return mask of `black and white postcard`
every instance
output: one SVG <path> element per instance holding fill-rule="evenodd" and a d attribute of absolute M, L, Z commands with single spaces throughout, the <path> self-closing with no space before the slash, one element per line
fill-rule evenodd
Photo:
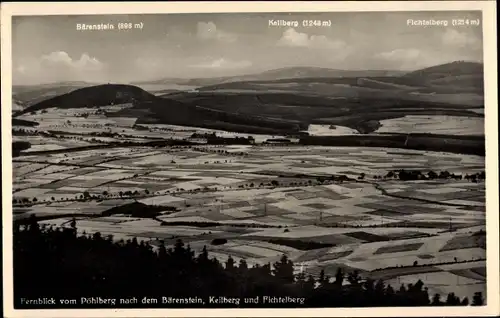
<path fill-rule="evenodd" d="M 305 316 L 498 315 L 498 119 L 496 59 L 496 3 L 491 1 L 395 2 L 355 2 L 198 3 L 186 2 L 128 3 L 2 4 L 2 124 L 4 307 L 6 317 L 119 316 Z"/>

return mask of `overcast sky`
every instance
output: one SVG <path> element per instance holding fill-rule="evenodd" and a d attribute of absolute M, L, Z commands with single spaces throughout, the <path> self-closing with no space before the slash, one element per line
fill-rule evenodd
<path fill-rule="evenodd" d="M 173 77 L 192 78 L 256 73 L 265 70 L 290 66 L 311 66 L 341 69 L 374 69 L 411 70 L 457 60 L 482 61 L 482 26 L 407 26 L 407 19 L 443 19 L 464 18 L 481 19 L 480 12 L 398 12 L 365 13 L 345 13 L 211 14 L 108 15 L 104 16 L 37 16 L 13 17 L 13 84 L 35 84 L 62 81 L 124 82 Z M 116 27 L 119 22 L 143 23 L 143 29 L 103 31 L 78 31 L 75 26 L 79 23 L 91 24 L 112 23 Z M 331 27 L 287 27 L 269 26 L 269 19 L 293 21 L 312 20 L 331 20 Z"/>

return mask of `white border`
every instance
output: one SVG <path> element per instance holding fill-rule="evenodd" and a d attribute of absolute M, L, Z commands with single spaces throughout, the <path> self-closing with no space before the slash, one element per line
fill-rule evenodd
<path fill-rule="evenodd" d="M 195 4 L 189 1 L 180 3 L 164 2 L 150 2 L 106 3 L 100 2 L 32 3 L 1 3 L 1 46 L 2 92 L 1 96 L 2 128 L 2 173 L 3 249 L 4 317 L 115 317 L 240 317 L 322 317 L 405 316 L 409 317 L 428 316 L 495 316 L 499 314 L 499 232 L 498 131 L 496 29 L 496 1 L 391 1 L 301 2 L 199 2 Z M 483 28 L 485 92 L 486 168 L 487 172 L 486 189 L 487 217 L 487 306 L 479 307 L 371 308 L 316 309 L 147 309 L 53 310 L 14 310 L 12 290 L 12 208 L 11 204 L 12 194 L 11 119 L 12 85 L 11 62 L 11 16 L 16 15 L 146 14 L 175 13 L 271 12 L 313 12 L 396 11 L 445 11 L 448 10 L 479 10 L 483 12 Z"/>

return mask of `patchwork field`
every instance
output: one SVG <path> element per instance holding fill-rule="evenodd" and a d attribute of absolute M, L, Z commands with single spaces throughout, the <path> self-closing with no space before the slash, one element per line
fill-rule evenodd
<path fill-rule="evenodd" d="M 364 276 L 383 278 L 392 284 L 413 283 L 421 277 L 433 294 L 454 291 L 457 295 L 470 297 L 477 291 L 485 292 L 485 192 L 484 183 L 450 179 L 407 181 L 374 179 L 374 175 L 383 175 L 393 169 L 413 169 L 451 172 L 466 175 L 484 170 L 484 157 L 377 148 L 239 146 L 199 146 L 193 147 L 156 148 L 138 147 L 99 149 L 76 152 L 21 156 L 13 159 L 13 210 L 15 219 L 22 219 L 34 214 L 47 220 L 40 221 L 45 225 L 66 226 L 75 215 L 79 232 L 112 235 L 117 240 L 135 237 L 157 246 L 161 240 L 170 246 L 180 237 L 198 252 L 206 245 L 211 254 L 223 261 L 230 256 L 237 260 L 244 259 L 250 264 L 263 264 L 276 261 L 285 252 L 300 269 L 317 276 L 323 268 L 328 275 L 334 275 L 337 268 L 356 269 Z M 159 212 L 152 216 L 121 212 L 119 208 L 134 204 L 153 208 Z M 342 182 L 323 179 L 334 174 L 342 174 L 354 179 Z M 213 239 L 226 239 L 226 244 L 213 245 Z M 361 173 L 367 174 L 363 180 L 357 180 Z"/>
<path fill-rule="evenodd" d="M 352 128 L 340 126 L 330 125 L 320 125 L 310 124 L 307 132 L 312 136 L 332 136 L 343 135 L 358 134 L 358 132 Z"/>
<path fill-rule="evenodd" d="M 382 126 L 375 132 L 380 133 L 423 133 L 442 134 L 465 135 L 485 135 L 485 128 L 484 117 L 471 117 L 449 116 L 436 116 L 408 115 L 400 118 L 390 119 L 383 120 L 380 122 Z"/>
<path fill-rule="evenodd" d="M 142 142 L 169 139 L 186 139 L 192 142 L 198 142 L 197 138 L 192 138 L 193 134 L 215 134 L 219 137 L 230 138 L 243 137 L 241 138 L 253 137 L 256 143 L 261 143 L 271 138 L 284 137 L 278 135 L 246 134 L 213 129 L 161 124 L 147 124 L 135 125 L 137 118 L 133 117 L 122 117 L 118 112 L 133 106 L 130 104 L 119 104 L 121 105 L 104 106 L 97 109 L 93 108 L 64 109 L 50 108 L 36 112 L 27 113 L 17 117 L 21 120 L 38 123 L 38 125 L 30 127 L 13 123 L 13 141 L 27 141 L 31 143 L 31 147 L 23 152 L 65 149 L 125 141 Z M 345 127 L 340 127 L 336 130 L 336 134 L 345 130 L 350 131 Z"/>

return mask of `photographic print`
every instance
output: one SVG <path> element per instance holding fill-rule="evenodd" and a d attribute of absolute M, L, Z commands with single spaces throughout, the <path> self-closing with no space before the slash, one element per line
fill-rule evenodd
<path fill-rule="evenodd" d="M 254 309 L 403 307 L 480 308 L 497 304 L 498 296 L 487 292 L 498 274 L 487 270 L 487 251 L 499 249 L 487 242 L 487 234 L 499 235 L 487 213 L 498 213 L 498 207 L 486 205 L 486 160 L 498 163 L 498 154 L 490 151 L 488 127 L 496 129 L 495 116 L 496 100 L 485 99 L 487 63 L 485 59 L 485 29 L 485 12 L 479 6 L 459 9 L 393 10 L 283 10 L 278 3 L 273 11 L 177 12 L 170 10 L 148 12 L 19 14 L 10 16 L 11 68 L 1 70 L 10 73 L 9 106 L 2 101 L 2 115 L 10 121 L 9 132 L 2 132 L 2 146 L 11 148 L 7 203 L 12 209 L 4 212 L 4 225 L 9 231 L 12 266 L 11 307 L 29 316 L 49 309 Z M 488 179 L 498 184 L 498 174 L 488 164 Z"/>

